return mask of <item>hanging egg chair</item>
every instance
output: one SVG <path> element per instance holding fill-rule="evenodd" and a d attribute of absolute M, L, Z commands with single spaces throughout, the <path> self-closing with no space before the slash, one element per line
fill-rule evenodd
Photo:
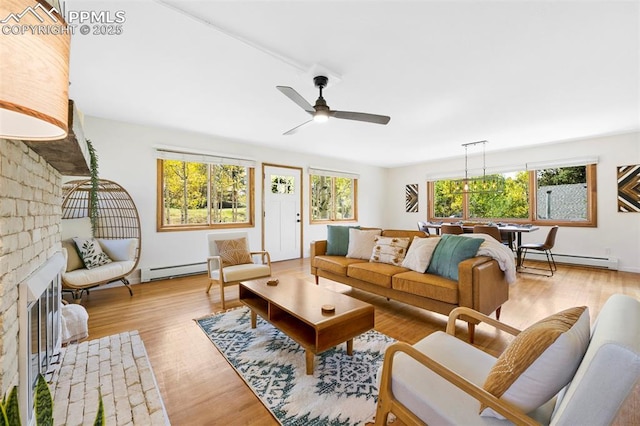
<path fill-rule="evenodd" d="M 81 279 L 71 280 L 71 273 L 63 274 L 62 282 L 63 290 L 72 291 L 74 300 L 79 301 L 83 292 L 94 287 L 116 281 L 121 281 L 128 288 L 130 295 L 133 295 L 127 276 L 134 271 L 139 261 L 141 245 L 141 234 L 139 214 L 131 196 L 124 188 L 114 181 L 99 178 L 97 193 L 97 213 L 95 221 L 92 225 L 92 233 L 94 238 L 108 240 L 135 240 L 135 254 L 131 255 L 124 267 L 119 269 L 112 265 L 113 273 L 93 274 L 95 279 L 87 278 L 94 269 L 88 270 Z M 92 208 L 90 197 L 92 189 L 91 179 L 70 181 L 63 184 L 62 220 L 87 218 L 91 218 Z"/>

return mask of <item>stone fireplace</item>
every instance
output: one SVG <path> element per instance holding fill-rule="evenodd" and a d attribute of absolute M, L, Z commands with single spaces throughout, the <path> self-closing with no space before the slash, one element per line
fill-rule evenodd
<path fill-rule="evenodd" d="M 31 330 L 21 329 L 20 312 L 20 287 L 40 269 L 46 268 L 46 264 L 53 259 L 59 258 L 61 250 L 59 227 L 61 219 L 62 175 L 45 157 L 22 141 L 0 139 L 0 367 L 0 396 L 5 395 L 8 390 L 26 380 L 25 372 L 19 366 L 21 347 L 26 341 L 25 336 L 31 336 Z M 21 407 L 26 407 L 28 402 L 21 397 L 20 403 Z M 18 336 L 23 333 L 23 340 Z"/>

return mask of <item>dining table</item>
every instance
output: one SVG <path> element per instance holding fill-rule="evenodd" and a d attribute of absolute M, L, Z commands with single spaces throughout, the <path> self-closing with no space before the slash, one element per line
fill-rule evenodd
<path fill-rule="evenodd" d="M 515 250 L 522 244 L 522 234 L 533 232 L 539 230 L 539 227 L 529 224 L 496 223 L 494 223 L 500 231 L 509 234 L 510 236 L 509 240 L 516 242 Z M 469 224 L 453 222 L 452 223 L 446 222 L 448 224 L 461 225 L 465 233 L 473 233 L 474 225 L 480 225 L 481 223 Z M 440 232 L 443 222 L 426 222 L 426 227 L 436 230 L 436 235 L 440 235 Z M 489 223 L 482 223 L 483 225 L 487 225 Z M 513 251 L 515 247 L 511 247 Z"/>

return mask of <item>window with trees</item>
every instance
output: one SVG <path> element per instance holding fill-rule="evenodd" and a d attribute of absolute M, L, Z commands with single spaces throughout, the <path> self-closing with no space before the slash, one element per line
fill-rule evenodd
<path fill-rule="evenodd" d="M 333 176 L 324 174 L 310 174 L 310 187 L 311 223 L 319 223 L 331 221 L 357 221 L 357 178 L 348 176 Z"/>
<path fill-rule="evenodd" d="M 159 159 L 158 164 L 159 177 L 158 190 L 158 230 L 175 230 L 254 226 L 253 192 L 253 168 L 239 165 L 227 164 L 215 164 L 167 159 Z"/>
<path fill-rule="evenodd" d="M 491 175 L 490 178 L 501 182 L 502 191 L 486 192 L 471 192 L 458 191 L 454 180 L 440 180 L 428 182 L 429 200 L 429 209 L 428 220 L 439 221 L 448 219 L 461 220 L 507 221 L 517 223 L 555 224 L 569 226 L 596 226 L 596 164 L 584 165 L 533 170 Z"/>

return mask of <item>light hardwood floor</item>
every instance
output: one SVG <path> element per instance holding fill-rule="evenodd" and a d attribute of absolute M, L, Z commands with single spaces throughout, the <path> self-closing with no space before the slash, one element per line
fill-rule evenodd
<path fill-rule="evenodd" d="M 193 320 L 220 310 L 218 289 L 214 286 L 209 294 L 205 293 L 208 281 L 205 274 L 190 277 L 133 285 L 134 296 L 130 297 L 126 289 L 121 287 L 93 291 L 82 300 L 89 313 L 89 338 L 93 339 L 129 330 L 139 330 L 149 356 L 172 425 L 274 425 L 278 424 L 221 355 Z M 640 299 L 640 274 L 636 274 L 559 265 L 558 272 L 551 278 L 518 273 L 518 281 L 510 288 L 510 300 L 503 306 L 501 321 L 521 329 L 546 316 L 568 307 L 587 305 L 590 310 L 592 322 L 609 296 L 615 293 L 622 293 Z M 446 317 L 347 287 L 321 278 L 321 285 L 351 295 L 376 306 L 375 330 L 412 344 L 436 330 L 445 330 Z M 480 324 L 476 329 L 475 345 L 495 355 L 504 349 L 510 340 L 507 335 Z M 293 275 L 314 282 L 309 270 L 308 259 L 273 263 L 273 276 Z M 228 308 L 239 306 L 237 285 L 225 289 Z M 633 423 L 638 422 L 640 407 L 634 401 L 625 418 Z M 457 330 L 461 338 L 466 339 L 466 324 L 460 323 Z"/>

